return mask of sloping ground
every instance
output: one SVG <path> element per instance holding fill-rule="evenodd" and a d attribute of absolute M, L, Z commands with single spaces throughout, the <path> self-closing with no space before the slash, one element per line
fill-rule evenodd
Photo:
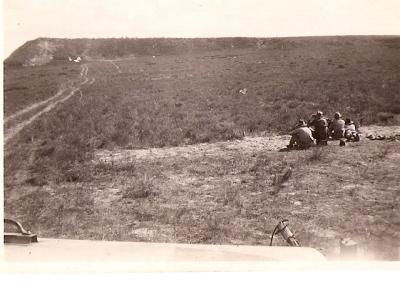
<path fill-rule="evenodd" d="M 350 143 L 343 148 L 332 142 L 328 147 L 282 153 L 274 150 L 285 143 L 286 137 L 274 137 L 249 138 L 241 141 L 196 145 L 174 148 L 116 151 L 110 160 L 110 152 L 97 152 L 94 161 L 85 165 L 91 181 L 34 187 L 22 184 L 17 191 L 6 191 L 6 214 L 14 217 L 29 225 L 39 236 L 48 237 L 165 242 L 268 245 L 271 232 L 278 221 L 284 218 L 290 219 L 290 226 L 303 245 L 316 248 L 332 259 L 336 257 L 340 238 L 349 237 L 357 241 L 367 258 L 397 260 L 400 234 L 400 177 L 397 172 L 400 161 L 400 143 L 396 141 L 372 141 L 365 139 L 358 143 Z M 400 127 L 388 128 L 375 126 L 363 128 L 364 132 L 395 133 L 400 134 Z M 282 178 L 289 168 L 291 175 L 286 179 Z M 279 236 L 274 243 L 284 245 Z"/>
<path fill-rule="evenodd" d="M 48 38 L 40 38 L 27 42 L 11 54 L 5 61 L 5 65 L 41 65 L 46 64 L 54 60 L 67 60 L 69 57 L 80 56 L 86 59 L 112 59 L 130 56 L 162 56 L 192 54 L 202 52 L 208 52 L 251 48 L 266 49 L 292 50 L 306 46 L 313 47 L 317 46 L 332 45 L 341 46 L 352 45 L 359 46 L 375 44 L 394 49 L 399 49 L 400 39 L 398 36 L 346 36 L 344 37 L 316 37 L 284 38 L 243 38 L 238 37 L 228 38 L 142 38 L 144 39 L 133 38 L 115 39 L 117 38 L 99 39 L 70 39 Z"/>
<path fill-rule="evenodd" d="M 286 132 L 301 117 L 305 118 L 320 108 L 330 117 L 337 110 L 357 121 L 396 124 L 400 118 L 398 113 L 399 67 L 398 45 L 391 39 L 324 39 L 316 38 L 301 44 L 302 38 L 291 41 L 280 40 L 271 45 L 180 55 L 131 57 L 117 60 L 95 60 L 78 65 L 65 64 L 10 69 L 6 70 L 6 116 L 10 116 L 54 95 L 64 80 L 87 75 L 86 63 L 91 69 L 81 94 L 59 104 L 27 126 L 11 139 L 5 153 L 5 214 L 19 220 L 39 236 L 93 239 L 198 243 L 268 244 L 270 234 L 279 219 L 288 218 L 292 228 L 303 245 L 317 248 L 330 257 L 335 256 L 340 237 L 352 237 L 370 254 L 379 259 L 398 260 L 399 206 L 399 143 L 395 141 L 363 141 L 340 148 L 336 142 L 325 148 L 315 148 L 305 151 L 282 153 L 275 151 L 287 143 L 288 137 L 273 135 L 272 132 Z M 398 127 L 375 127 L 364 128 L 364 139 L 368 131 L 398 133 Z M 21 114 L 21 123 L 42 109 L 34 109 Z M 35 90 L 51 86 L 37 97 Z M 252 135 L 236 142 L 244 133 Z M 244 88 L 249 91 L 245 94 L 238 92 Z M 255 135 L 269 131 L 259 138 Z M 284 244 L 278 237 L 276 244 Z"/>
<path fill-rule="evenodd" d="M 84 85 L 89 82 L 89 78 L 87 76 L 88 69 L 87 65 L 82 65 L 80 75 L 83 79 L 79 82 L 75 83 L 76 87 L 71 81 L 68 87 L 60 87 L 59 91 L 53 96 L 44 100 L 30 105 L 12 115 L 5 118 L 4 121 L 5 126 L 4 137 L 4 144 L 7 145 L 8 141 L 18 134 L 22 129 L 31 124 L 41 116 L 44 114 L 49 112 L 59 104 L 67 100 L 76 93 L 79 92 L 82 94 L 80 87 Z M 66 82 L 64 85 L 68 85 Z"/>
<path fill-rule="evenodd" d="M 59 144 L 60 137 L 75 137 L 82 146 L 90 139 L 94 148 L 146 148 L 220 141 L 241 138 L 243 133 L 251 135 L 265 131 L 287 133 L 300 117 L 306 119 L 320 108 L 330 117 L 337 111 L 363 125 L 380 123 L 397 125 L 400 121 L 398 91 L 400 87 L 400 59 L 397 52 L 398 41 L 396 37 L 358 37 L 320 38 L 276 39 L 266 40 L 264 47 L 242 48 L 246 46 L 195 53 L 147 56 L 134 56 L 112 60 L 94 59 L 85 62 L 90 68 L 90 76 L 96 81 L 86 91 L 82 101 L 69 104 L 68 111 L 51 114 L 48 122 L 42 122 L 33 126 L 30 132 L 26 131 L 22 141 L 36 136 L 46 123 L 47 131 L 54 139 L 40 138 L 47 141 L 52 148 Z M 5 108 L 7 117 L 36 102 L 44 100 L 54 95 L 59 87 L 49 92 L 39 93 L 40 88 L 55 84 L 68 75 L 79 76 L 78 65 L 66 61 L 40 67 L 6 68 Z M 239 92 L 244 88 L 248 89 L 246 95 Z M 64 127 L 67 120 L 73 127 Z"/>
<path fill-rule="evenodd" d="M 251 155 L 258 152 L 267 151 L 277 151 L 285 147 L 290 139 L 290 135 L 273 135 L 264 133 L 264 136 L 254 137 L 245 137 L 239 140 L 211 143 L 204 143 L 186 146 L 176 147 L 155 148 L 132 150 L 123 149 L 110 151 L 108 150 L 100 150 L 95 152 L 94 157 L 95 162 L 118 164 L 130 163 L 134 161 L 150 159 L 151 160 L 157 159 L 189 158 L 216 157 L 230 157 L 238 153 L 245 155 Z M 364 126 L 360 131 L 362 136 L 366 137 L 370 135 L 379 135 L 387 137 L 400 135 L 400 127 L 396 126 L 386 127 L 385 126 Z"/>
<path fill-rule="evenodd" d="M 260 137 L 245 137 L 241 140 L 228 141 L 224 142 L 208 143 L 204 143 L 186 146 L 176 147 L 140 149 L 138 150 L 115 150 L 111 151 L 107 150 L 103 150 L 95 152 L 95 160 L 106 163 L 121 164 L 134 161 L 150 159 L 171 159 L 180 157 L 189 159 L 193 158 L 210 157 L 230 157 L 238 153 L 249 155 L 262 151 L 276 151 L 286 146 L 290 138 L 289 136 L 285 136 L 271 135 L 272 136 Z"/>
<path fill-rule="evenodd" d="M 57 65 L 50 65 L 39 67 L 24 67 L 22 68 L 4 67 L 4 117 L 7 118 L 12 117 L 30 106 L 40 102 L 45 101 L 54 96 L 60 89 L 64 89 L 78 79 L 80 66 L 76 64 L 59 64 Z"/>

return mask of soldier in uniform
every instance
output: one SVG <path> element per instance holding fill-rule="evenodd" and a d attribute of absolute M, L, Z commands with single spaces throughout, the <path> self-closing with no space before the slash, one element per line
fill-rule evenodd
<path fill-rule="evenodd" d="M 345 121 L 341 118 L 341 114 L 338 112 L 337 111 L 334 115 L 334 118 L 329 126 L 328 131 L 329 129 L 329 135 L 334 139 L 340 139 L 344 137 L 345 125 Z"/>
<path fill-rule="evenodd" d="M 323 112 L 318 110 L 314 120 L 309 123 L 309 127 L 314 127 L 315 131 L 314 133 L 317 145 L 327 145 L 328 137 L 328 123 L 327 119 L 323 116 Z"/>
<path fill-rule="evenodd" d="M 311 132 L 310 128 L 307 127 L 307 125 L 304 120 L 299 120 L 299 123 L 297 124 L 296 129 L 291 132 L 290 135 L 292 136 L 290 142 L 288 146 L 288 149 L 294 149 L 292 148 L 302 149 L 306 149 L 315 144 L 315 142 Z"/>

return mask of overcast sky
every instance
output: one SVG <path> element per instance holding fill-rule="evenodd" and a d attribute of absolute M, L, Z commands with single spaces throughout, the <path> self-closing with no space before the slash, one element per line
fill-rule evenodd
<path fill-rule="evenodd" d="M 4 53 L 5 57 L 25 42 L 40 37 L 56 37 L 67 38 L 88 37 L 92 38 L 105 37 L 210 37 L 233 36 L 252 36 L 263 37 L 286 36 L 337 35 L 400 35 L 400 0 L 261 0 L 145 0 L 141 1 L 135 0 L 3 0 L 4 44 Z"/>

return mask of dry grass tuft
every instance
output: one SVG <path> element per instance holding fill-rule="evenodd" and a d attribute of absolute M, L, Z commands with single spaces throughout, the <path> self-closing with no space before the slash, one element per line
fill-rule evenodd
<path fill-rule="evenodd" d="M 90 76 L 96 79 L 95 84 L 82 86 L 82 96 L 73 97 L 25 128 L 12 142 L 5 160 L 5 212 L 42 236 L 99 239 L 229 243 L 235 239 L 244 244 L 265 243 L 265 219 L 272 228 L 278 218 L 290 217 L 305 246 L 328 248 L 338 245 L 334 238 L 316 235 L 328 227 L 333 231 L 362 235 L 365 229 L 374 230 L 365 220 L 365 215 L 374 215 L 386 226 L 395 220 L 396 192 L 400 184 L 398 172 L 399 156 L 389 155 L 389 149 L 378 152 L 376 161 L 371 165 L 374 150 L 366 140 L 345 148 L 331 146 L 298 152 L 280 153 L 261 151 L 254 156 L 243 153 L 225 152 L 220 156 L 205 156 L 200 159 L 191 156 L 156 158 L 121 164 L 91 164 L 92 154 L 97 149 L 119 150 L 182 145 L 236 139 L 248 134 L 287 132 L 297 121 L 320 109 L 330 116 L 338 110 L 355 121 L 362 119 L 364 124 L 381 123 L 389 116 L 375 116 L 379 112 L 399 113 L 396 105 L 400 81 L 398 69 L 400 63 L 397 49 L 398 39 L 367 38 L 344 38 L 289 39 L 279 39 L 279 44 L 266 45 L 265 49 L 222 50 L 201 54 L 158 56 L 150 66 L 148 57 L 137 57 L 134 61 L 118 62 L 123 73 L 119 73 L 107 62 L 88 62 Z M 67 81 L 79 75 L 79 70 L 66 70 L 60 73 L 65 65 L 5 70 L 5 116 L 53 94 L 58 80 Z M 396 234 L 391 234 L 386 241 L 379 231 L 373 241 L 387 258 L 393 251 Z M 342 186 L 349 183 L 361 186 L 354 193 L 345 194 Z M 195 181 L 169 179 L 189 172 L 189 168 Z M 392 153 L 399 152 L 397 143 L 388 142 Z M 245 97 L 238 94 L 238 88 L 249 89 Z M 285 191 L 276 195 L 267 194 L 284 187 Z M 149 234 L 145 238 L 138 235 L 140 231 Z M 282 49 L 282 41 L 292 44 Z M 389 75 L 392 80 L 382 87 Z M 295 200 L 301 202 L 301 207 L 294 205 Z M 345 62 L 344 68 L 335 68 Z M 153 178 L 158 170 L 162 174 Z M 238 181 L 246 181 L 237 187 Z"/>
<path fill-rule="evenodd" d="M 390 151 L 390 147 L 391 146 L 385 145 L 381 147 L 380 147 L 377 154 L 375 156 L 376 159 L 382 160 L 386 158 L 390 152 L 391 150 Z"/>
<path fill-rule="evenodd" d="M 150 196 L 155 194 L 153 191 L 153 186 L 152 179 L 146 174 L 143 175 L 145 176 L 136 177 L 131 181 L 131 185 L 127 187 L 123 190 L 122 197 L 124 199 L 138 199 L 147 198 Z"/>
<path fill-rule="evenodd" d="M 312 152 L 311 153 L 307 158 L 309 162 L 313 162 L 320 161 L 324 158 L 324 151 L 325 151 L 324 147 L 317 146 L 317 147 L 312 148 Z"/>
<path fill-rule="evenodd" d="M 280 187 L 289 180 L 292 175 L 292 173 L 293 171 L 291 167 L 286 167 L 280 174 L 276 174 L 274 177 L 272 185 Z"/>

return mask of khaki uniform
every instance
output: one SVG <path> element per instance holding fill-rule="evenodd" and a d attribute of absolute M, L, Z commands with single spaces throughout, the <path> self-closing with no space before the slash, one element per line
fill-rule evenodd
<path fill-rule="evenodd" d="M 345 125 L 345 132 L 344 136 L 349 140 L 359 140 L 359 134 L 358 134 L 354 123 L 350 123 L 350 124 Z"/>
<path fill-rule="evenodd" d="M 338 139 L 343 138 L 345 130 L 345 121 L 341 119 L 333 119 L 329 128 L 329 132 L 333 139 Z"/>
<path fill-rule="evenodd" d="M 313 136 L 311 131 L 308 127 L 304 126 L 305 127 L 301 127 L 297 128 L 290 133 L 292 136 L 290 141 L 289 146 L 293 146 L 296 145 L 301 148 L 307 148 L 314 144 L 315 144 Z"/>
<path fill-rule="evenodd" d="M 313 126 L 315 128 L 315 132 L 314 133 L 317 144 L 321 145 L 325 145 L 327 144 L 328 136 L 328 126 L 327 119 L 324 117 L 320 117 L 322 118 L 318 118 L 311 122 L 310 122 L 309 126 Z"/>
<path fill-rule="evenodd" d="M 347 131 L 356 132 L 356 128 L 354 123 L 350 123 L 352 124 L 345 125 L 345 130 Z"/>

